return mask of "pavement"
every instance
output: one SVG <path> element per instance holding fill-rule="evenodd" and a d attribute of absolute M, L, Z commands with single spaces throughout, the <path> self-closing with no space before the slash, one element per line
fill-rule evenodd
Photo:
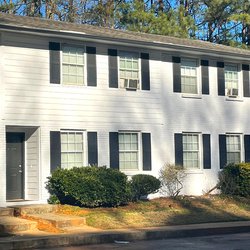
<path fill-rule="evenodd" d="M 193 237 L 226 234 L 250 232 L 250 221 L 238 221 L 236 222 L 230 222 L 210 223 L 186 225 L 170 226 L 158 227 L 115 230 L 101 230 L 85 226 L 79 227 L 74 230 L 73 229 L 69 232 L 53 233 L 48 233 L 37 230 L 28 231 L 21 233 L 5 235 L 0 237 L 0 249 L 6 250 L 19 249 L 35 249 L 68 246 L 86 245 L 95 244 L 100 244 L 118 242 L 122 243 L 127 241 L 152 240 L 174 238 Z"/>

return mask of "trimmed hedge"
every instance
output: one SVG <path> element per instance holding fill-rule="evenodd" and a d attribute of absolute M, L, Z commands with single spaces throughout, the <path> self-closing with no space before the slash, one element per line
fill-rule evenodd
<path fill-rule="evenodd" d="M 222 171 L 219 176 L 219 181 L 218 185 L 220 189 L 222 194 L 231 195 L 237 195 L 245 197 L 250 197 L 250 163 L 243 163 L 235 164 L 231 163 L 233 164 L 228 164 Z"/>
<path fill-rule="evenodd" d="M 126 175 L 117 170 L 103 167 L 83 167 L 79 168 L 75 167 L 71 169 L 58 169 L 53 172 L 51 177 L 48 177 L 48 181 L 46 187 L 51 195 L 49 202 L 73 205 L 91 207 L 96 207 L 101 206 L 108 207 L 121 205 L 127 203 L 130 199 L 130 191 Z"/>
<path fill-rule="evenodd" d="M 132 196 L 132 200 L 135 201 L 139 200 L 142 196 L 146 196 L 149 194 L 157 192 L 161 186 L 161 184 L 160 180 L 155 177 L 151 175 L 141 174 L 140 174 L 132 176 L 130 183 L 130 185 Z"/>

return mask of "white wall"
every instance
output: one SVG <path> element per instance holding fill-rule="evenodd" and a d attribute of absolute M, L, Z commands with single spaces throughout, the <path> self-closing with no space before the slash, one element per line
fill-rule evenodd
<path fill-rule="evenodd" d="M 2 71 L 5 71 L 4 84 L 5 93 L 4 114 L 1 115 L 3 125 L 36 126 L 40 127 L 40 179 L 41 185 L 40 200 L 46 201 L 48 196 L 44 185 L 50 172 L 49 147 L 49 132 L 53 130 L 68 129 L 80 129 L 98 132 L 99 165 L 109 165 L 109 132 L 120 130 L 136 130 L 151 133 L 152 147 L 152 169 L 150 173 L 157 176 L 159 170 L 165 162 L 174 163 L 174 133 L 185 131 L 207 133 L 211 134 L 212 170 L 205 170 L 189 171 L 184 193 L 201 194 L 216 184 L 219 167 L 218 142 L 218 134 L 227 132 L 250 133 L 248 125 L 250 123 L 249 110 L 250 99 L 244 98 L 240 101 L 229 101 L 217 95 L 217 70 L 214 66 L 209 67 L 210 87 L 210 95 L 201 95 L 201 98 L 185 98 L 179 93 L 173 93 L 173 84 L 172 63 L 167 60 L 161 60 L 162 56 L 171 60 L 171 54 L 164 55 L 160 52 L 150 50 L 150 65 L 151 91 L 127 91 L 123 89 L 111 89 L 108 85 L 108 62 L 107 49 L 111 48 L 126 49 L 126 48 L 87 43 L 86 46 L 97 46 L 97 87 L 90 87 L 64 86 L 49 83 L 49 56 L 48 45 L 49 41 L 59 41 L 36 36 L 29 37 L 24 35 L 6 33 L 2 35 L 4 46 L 1 53 Z M 3 174 L 5 164 L 1 158 L 0 170 Z M 0 138 L 4 138 L 2 125 L 0 132 Z M 4 152 L 3 146 L 0 145 L 0 155 Z M 216 59 L 210 59 L 211 64 L 215 64 Z"/>

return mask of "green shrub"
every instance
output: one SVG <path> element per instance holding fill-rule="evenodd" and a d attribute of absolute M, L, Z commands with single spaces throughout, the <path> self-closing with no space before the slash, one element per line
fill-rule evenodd
<path fill-rule="evenodd" d="M 139 200 L 142 196 L 145 196 L 149 194 L 154 193 L 158 191 L 160 187 L 160 181 L 155 177 L 151 175 L 139 174 L 133 176 L 130 182 L 130 186 L 131 190 L 132 200 L 135 201 Z"/>
<path fill-rule="evenodd" d="M 122 173 L 117 170 L 103 167 L 85 167 L 77 168 L 75 167 L 71 169 L 58 169 L 53 172 L 52 176 L 48 178 L 48 181 L 46 186 L 51 196 L 50 202 L 57 201 L 57 198 L 61 204 L 66 204 L 90 207 L 107 206 L 117 206 L 122 204 L 127 203 L 130 198 L 130 194 L 126 175 Z"/>
<path fill-rule="evenodd" d="M 250 196 L 250 163 L 245 163 L 235 164 L 231 163 L 233 164 L 228 164 L 221 172 L 219 175 L 219 181 L 218 186 L 220 189 L 222 194 L 233 195 L 237 195 L 241 196 L 248 197 Z"/>

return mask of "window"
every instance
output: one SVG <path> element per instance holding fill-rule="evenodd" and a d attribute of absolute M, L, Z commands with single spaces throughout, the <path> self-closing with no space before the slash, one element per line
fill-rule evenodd
<path fill-rule="evenodd" d="M 227 65 L 225 65 L 225 72 L 224 70 L 225 78 L 225 95 L 231 97 L 237 97 L 238 95 L 239 90 L 238 87 L 238 69 L 237 65 L 229 64 Z"/>
<path fill-rule="evenodd" d="M 119 164 L 120 170 L 138 170 L 139 168 L 139 148 L 138 137 L 138 133 L 131 133 L 126 132 L 122 133 L 119 133 Z"/>
<path fill-rule="evenodd" d="M 240 163 L 241 161 L 241 144 L 240 135 L 226 135 L 226 142 L 227 160 L 227 164 L 230 163 Z"/>
<path fill-rule="evenodd" d="M 197 61 L 194 59 L 181 59 L 181 92 L 184 93 L 196 94 L 198 93 L 197 74 Z"/>
<path fill-rule="evenodd" d="M 85 66 L 84 59 L 84 48 L 69 46 L 63 46 L 62 51 L 62 83 L 68 85 L 84 85 L 84 64 Z"/>
<path fill-rule="evenodd" d="M 189 133 L 187 134 L 183 134 L 183 164 L 184 168 L 193 169 L 201 168 L 200 167 L 200 158 L 199 135 L 197 134 L 193 134 Z"/>
<path fill-rule="evenodd" d="M 119 54 L 119 69 L 120 83 L 120 87 L 122 88 L 135 89 L 139 89 L 139 58 L 137 53 L 121 52 Z"/>
<path fill-rule="evenodd" d="M 84 165 L 84 136 L 82 132 L 78 132 L 72 131 L 67 132 L 65 131 L 66 132 L 61 132 L 61 164 L 62 168 L 80 167 Z"/>

